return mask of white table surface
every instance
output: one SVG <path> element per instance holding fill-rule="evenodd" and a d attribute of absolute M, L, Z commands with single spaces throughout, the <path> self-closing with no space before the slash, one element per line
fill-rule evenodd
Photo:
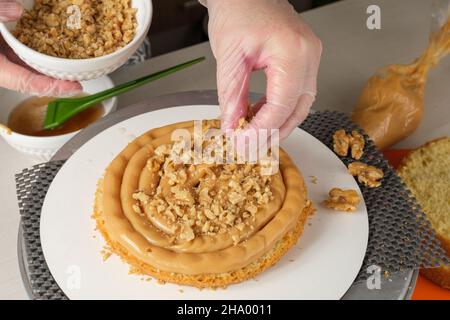
<path fill-rule="evenodd" d="M 318 110 L 332 109 L 350 112 L 365 82 L 377 68 L 390 63 L 408 63 L 418 56 L 426 46 L 430 27 L 430 0 L 348 0 L 303 13 L 302 17 L 309 23 L 322 40 L 325 47 L 319 76 L 318 95 L 314 108 Z M 27 299 L 19 271 L 17 253 L 17 236 L 19 216 L 15 190 L 14 174 L 37 163 L 10 148 L 4 141 L 0 141 L 0 299 Z M 215 62 L 207 42 L 155 58 L 139 65 L 117 71 L 111 76 L 116 83 L 121 83 L 198 56 L 206 56 L 207 60 L 199 65 L 122 96 L 119 102 L 119 107 L 124 107 L 147 98 L 169 93 L 192 90 L 215 89 Z M 450 134 L 450 96 L 448 90 L 450 83 L 450 57 L 431 72 L 426 90 L 424 118 L 418 130 L 411 137 L 400 143 L 398 147 L 414 148 L 433 138 Z M 366 7 L 371 4 L 377 4 L 381 7 L 382 21 L 382 30 L 371 31 L 366 28 Z M 256 73 L 251 84 L 251 91 L 264 92 L 265 82 L 262 73 Z"/>

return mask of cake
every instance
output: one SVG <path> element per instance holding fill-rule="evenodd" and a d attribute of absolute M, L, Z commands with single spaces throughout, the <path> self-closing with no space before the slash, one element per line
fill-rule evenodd
<path fill-rule="evenodd" d="M 429 142 L 423 146 L 411 152 L 401 163 L 398 170 L 399 175 L 411 191 L 430 221 L 448 257 L 450 257 L 450 186 L 449 182 L 450 178 L 450 138 L 446 137 Z M 450 289 L 450 266 L 442 266 L 437 268 L 422 269 L 421 271 L 428 279 L 445 288 Z"/>
<path fill-rule="evenodd" d="M 203 288 L 225 287 L 254 277 L 279 261 L 284 254 L 297 242 L 302 233 L 306 220 L 313 210 L 302 175 L 286 152 L 280 148 L 278 170 L 272 175 L 262 174 L 263 163 L 193 163 L 175 161 L 172 155 L 180 150 L 180 143 L 172 140 L 172 133 L 179 128 L 194 134 L 194 121 L 187 121 L 151 130 L 134 140 L 111 162 L 98 186 L 93 217 L 110 250 L 131 266 L 134 273 L 151 276 L 161 281 Z M 203 121 L 205 128 L 219 128 L 220 124 L 218 120 Z"/>

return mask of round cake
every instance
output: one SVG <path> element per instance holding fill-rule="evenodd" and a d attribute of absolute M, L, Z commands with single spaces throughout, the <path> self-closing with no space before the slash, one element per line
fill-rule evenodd
<path fill-rule="evenodd" d="M 307 190 L 301 174 L 286 152 L 279 149 L 279 170 L 270 175 L 262 174 L 262 163 L 195 163 L 175 161 L 172 154 L 177 147 L 177 142 L 172 141 L 172 133 L 177 129 L 184 129 L 194 134 L 194 121 L 187 121 L 151 130 L 134 140 L 111 162 L 98 186 L 93 217 L 110 250 L 118 255 L 131 266 L 133 272 L 154 277 L 161 281 L 189 285 L 201 288 L 211 288 L 222 287 L 251 278 L 273 265 L 296 243 L 302 233 L 307 218 L 313 211 L 311 203 L 307 198 Z M 206 128 L 220 128 L 219 120 L 202 121 Z"/>

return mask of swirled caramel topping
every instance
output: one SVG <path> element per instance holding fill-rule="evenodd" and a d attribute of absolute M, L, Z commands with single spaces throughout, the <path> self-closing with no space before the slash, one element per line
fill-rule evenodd
<path fill-rule="evenodd" d="M 179 153 L 181 145 L 173 136 L 186 131 L 196 136 L 195 122 L 189 121 L 151 130 L 131 142 L 109 165 L 96 197 L 95 215 L 98 227 L 116 253 L 144 273 L 165 272 L 187 275 L 220 274 L 241 269 L 250 265 L 271 251 L 281 239 L 291 232 L 308 207 L 307 194 L 303 178 L 293 162 L 283 150 L 279 150 L 279 170 L 272 174 L 272 170 L 266 170 L 266 162 L 256 163 L 213 162 L 179 161 L 190 160 L 195 155 Z M 203 124 L 217 130 L 221 136 L 219 120 L 205 120 Z M 196 143 L 192 144 L 183 150 L 195 150 Z"/>

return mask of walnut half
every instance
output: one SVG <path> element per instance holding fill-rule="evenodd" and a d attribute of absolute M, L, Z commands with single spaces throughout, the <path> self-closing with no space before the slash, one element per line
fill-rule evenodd
<path fill-rule="evenodd" d="M 354 130 L 348 135 L 344 129 L 339 129 L 341 130 L 337 130 L 333 136 L 333 146 L 334 152 L 340 156 L 344 157 L 348 155 L 349 148 L 351 151 L 351 157 L 356 160 L 358 160 L 362 157 L 364 148 L 365 146 L 365 142 L 364 138 L 358 131 Z"/>
<path fill-rule="evenodd" d="M 357 176 L 358 181 L 369 187 L 379 187 L 381 184 L 381 180 L 384 175 L 383 171 L 373 166 L 368 165 L 362 162 L 357 161 L 352 163 L 348 167 L 349 173 L 353 176 Z"/>
<path fill-rule="evenodd" d="M 332 209 L 339 211 L 343 211 L 350 212 L 355 211 L 357 207 L 360 202 L 360 198 L 358 194 L 355 190 L 344 190 L 337 188 L 333 188 L 329 193 L 329 199 L 324 201 L 325 206 Z"/>

